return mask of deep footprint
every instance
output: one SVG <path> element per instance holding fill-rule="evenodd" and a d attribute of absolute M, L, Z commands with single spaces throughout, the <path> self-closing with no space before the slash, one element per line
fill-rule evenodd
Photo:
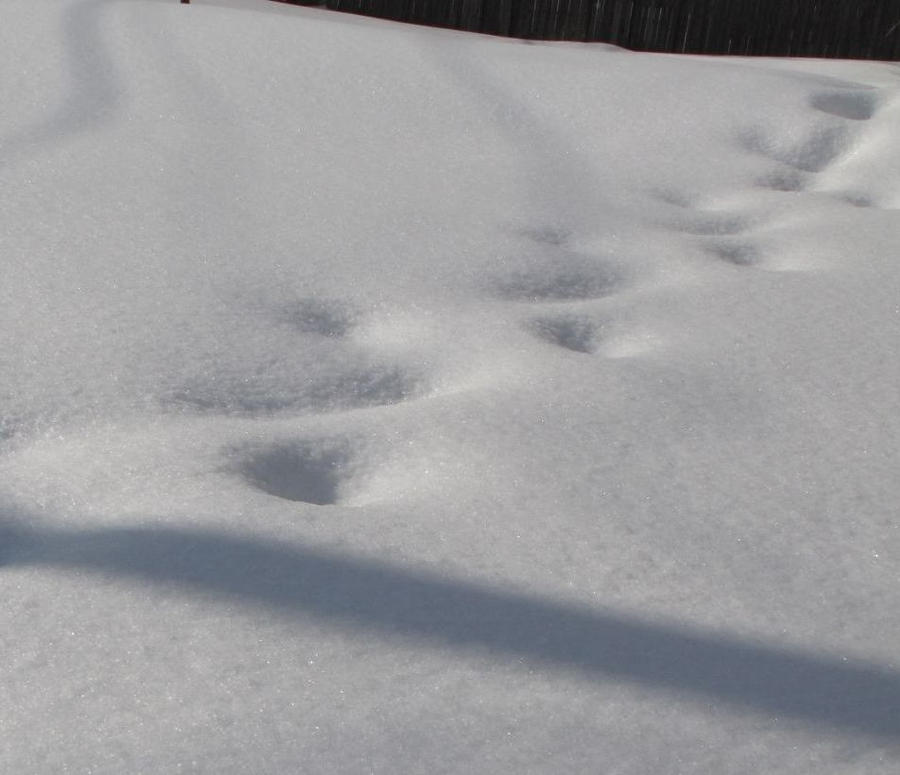
<path fill-rule="evenodd" d="M 791 168 L 775 170 L 759 179 L 756 184 L 763 188 L 767 188 L 773 191 L 786 192 L 801 192 L 806 189 L 807 183 L 802 172 Z"/>
<path fill-rule="evenodd" d="M 328 337 L 342 337 L 347 335 L 356 323 L 354 312 L 347 306 L 337 301 L 322 300 L 315 298 L 307 298 L 290 305 L 286 305 L 280 312 L 279 318 L 301 332 Z"/>
<path fill-rule="evenodd" d="M 879 106 L 879 98 L 874 94 L 866 92 L 823 92 L 813 96 L 810 102 L 811 107 L 827 114 L 850 120 L 863 121 L 872 118 Z"/>
<path fill-rule="evenodd" d="M 589 354 L 595 352 L 599 345 L 601 326 L 584 316 L 569 315 L 565 316 L 537 318 L 529 322 L 528 327 L 538 338 L 555 345 L 574 352 Z"/>
<path fill-rule="evenodd" d="M 739 234 L 747 230 L 752 224 L 751 220 L 745 217 L 736 215 L 703 215 L 694 218 L 676 223 L 674 227 L 685 233 L 704 236 L 719 235 L 732 235 Z"/>
<path fill-rule="evenodd" d="M 820 173 L 848 150 L 852 142 L 852 134 L 842 127 L 822 127 L 812 131 L 804 141 L 794 144 L 787 144 L 780 142 L 758 129 L 748 129 L 739 136 L 740 144 L 748 151 L 766 156 L 802 172 Z"/>
<path fill-rule="evenodd" d="M 622 273 L 616 266 L 603 262 L 586 260 L 559 266 L 529 268 L 494 280 L 492 286 L 495 295 L 507 300 L 532 302 L 582 300 L 601 298 L 615 293 L 625 282 Z"/>
<path fill-rule="evenodd" d="M 524 230 L 521 234 L 539 245 L 546 245 L 558 247 L 566 245 L 571 239 L 571 232 L 567 229 L 560 227 L 549 226 L 545 227 Z"/>
<path fill-rule="evenodd" d="M 747 243 L 721 243 L 708 247 L 709 252 L 717 258 L 723 261 L 739 266 L 752 266 L 758 264 L 762 258 L 761 251 L 755 245 Z"/>
<path fill-rule="evenodd" d="M 190 409 L 197 412 L 243 416 L 253 416 L 292 413 L 327 412 L 398 404 L 422 393 L 422 379 L 395 365 L 369 365 L 303 379 L 275 371 L 267 373 L 243 374 L 224 373 L 202 382 L 195 383 L 175 391 L 164 398 L 163 405 L 179 410 Z"/>
<path fill-rule="evenodd" d="M 657 200 L 671 206 L 684 209 L 693 208 L 695 205 L 696 198 L 684 192 L 673 189 L 655 189 L 650 191 L 650 195 Z"/>
<path fill-rule="evenodd" d="M 854 207 L 865 208 L 876 207 L 875 203 L 871 197 L 865 194 L 854 192 L 844 192 L 836 194 L 838 199 L 854 206 Z"/>
<path fill-rule="evenodd" d="M 352 472 L 350 446 L 345 442 L 324 441 L 279 445 L 250 456 L 240 468 L 240 472 L 247 482 L 258 489 L 270 495 L 290 501 L 320 505 L 337 505 L 340 501 L 342 487 L 349 479 Z"/>

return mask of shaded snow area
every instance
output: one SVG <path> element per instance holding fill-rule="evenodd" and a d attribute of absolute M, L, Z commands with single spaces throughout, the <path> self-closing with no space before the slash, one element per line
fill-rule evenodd
<path fill-rule="evenodd" d="M 897 775 L 900 759 L 900 67 L 880 63 L 731 59 L 635 54 L 604 45 L 533 44 L 413 27 L 254 0 L 3 0 L 0 51 L 0 771 L 7 773 L 599 773 L 603 775 Z"/>

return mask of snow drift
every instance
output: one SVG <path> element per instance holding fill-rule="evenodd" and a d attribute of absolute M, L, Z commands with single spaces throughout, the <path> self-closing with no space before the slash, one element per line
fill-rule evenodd
<path fill-rule="evenodd" d="M 898 441 L 900 437 L 900 145 L 900 69 L 881 63 L 716 59 L 633 54 L 604 45 L 527 44 L 248 1 L 74 0 L 40 3 L 5 0 L 0 91 L 0 522 L 2 769 L 17 772 L 323 772 L 894 773 L 900 756 Z"/>

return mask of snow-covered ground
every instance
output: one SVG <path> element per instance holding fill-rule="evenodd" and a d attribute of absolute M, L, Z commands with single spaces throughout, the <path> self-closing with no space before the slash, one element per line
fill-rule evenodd
<path fill-rule="evenodd" d="M 897 64 L 725 59 L 634 54 L 603 45 L 533 44 L 400 25 L 253 0 L 3 0 L 0 48 L 0 765 L 2 773 L 507 773 L 891 775 L 900 771 L 900 77 Z"/>

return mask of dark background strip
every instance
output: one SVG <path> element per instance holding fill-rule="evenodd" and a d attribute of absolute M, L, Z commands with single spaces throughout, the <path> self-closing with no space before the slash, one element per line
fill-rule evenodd
<path fill-rule="evenodd" d="M 900 60 L 900 0 L 324 0 L 279 0 L 293 4 L 325 6 L 329 9 L 409 22 L 530 39 L 604 41 L 637 50 L 684 53 L 818 57 Z"/>

